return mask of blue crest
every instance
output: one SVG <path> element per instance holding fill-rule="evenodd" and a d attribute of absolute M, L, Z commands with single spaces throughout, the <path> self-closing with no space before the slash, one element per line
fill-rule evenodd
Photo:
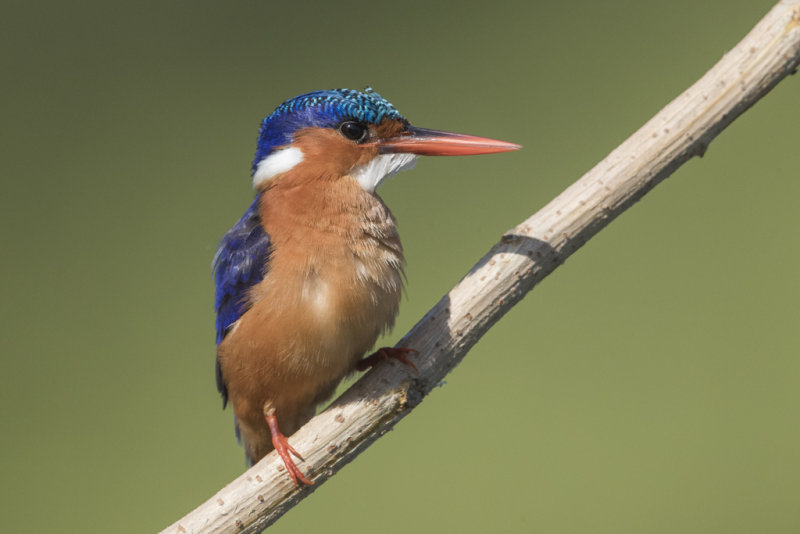
<path fill-rule="evenodd" d="M 294 132 L 302 128 L 310 127 L 335 128 L 344 120 L 351 120 L 375 124 L 385 119 L 407 120 L 390 103 L 368 86 L 363 92 L 349 89 L 340 89 L 316 91 L 297 96 L 281 104 L 274 112 L 264 119 L 261 125 L 256 153 L 253 165 L 253 173 L 258 163 L 262 160 L 276 147 L 291 143 Z"/>

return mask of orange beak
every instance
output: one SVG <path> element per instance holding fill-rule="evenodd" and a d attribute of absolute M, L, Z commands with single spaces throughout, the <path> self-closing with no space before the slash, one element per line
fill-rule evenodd
<path fill-rule="evenodd" d="M 411 153 L 419 155 L 447 156 L 474 155 L 496 153 L 517 150 L 523 147 L 517 144 L 486 138 L 421 128 L 410 127 L 400 136 L 376 142 L 380 153 Z"/>

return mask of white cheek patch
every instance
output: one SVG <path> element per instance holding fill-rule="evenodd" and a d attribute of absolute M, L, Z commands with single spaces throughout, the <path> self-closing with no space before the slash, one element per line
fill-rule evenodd
<path fill-rule="evenodd" d="M 293 168 L 304 159 L 304 155 L 301 149 L 294 147 L 290 147 L 275 151 L 259 162 L 253 177 L 253 187 L 257 188 L 264 183 L 278 175 L 287 172 Z"/>
<path fill-rule="evenodd" d="M 372 194 L 383 180 L 405 170 L 413 169 L 418 155 L 405 153 L 397 153 L 395 154 L 386 154 L 377 156 L 367 163 L 353 169 L 352 174 L 356 179 L 364 190 Z"/>

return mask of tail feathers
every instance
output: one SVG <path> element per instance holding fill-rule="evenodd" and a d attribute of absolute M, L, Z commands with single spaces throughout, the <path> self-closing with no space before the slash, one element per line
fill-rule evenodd
<path fill-rule="evenodd" d="M 235 415 L 234 416 L 234 425 L 236 440 L 237 440 L 237 444 L 241 446 L 242 444 L 241 432 L 239 426 L 238 421 Z"/>

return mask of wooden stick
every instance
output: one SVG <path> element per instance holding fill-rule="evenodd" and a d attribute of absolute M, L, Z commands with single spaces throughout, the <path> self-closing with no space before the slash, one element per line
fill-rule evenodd
<path fill-rule="evenodd" d="M 273 452 L 188 515 L 165 529 L 163 533 L 254 533 L 266 528 L 369 446 L 408 413 L 456 366 L 476 341 L 523 296 L 601 229 L 694 155 L 702 156 L 710 142 L 730 123 L 800 65 L 800 0 L 781 0 L 744 39 L 695 84 L 680 95 L 602 161 L 542 209 L 510 231 L 469 272 L 398 344 L 421 351 L 414 361 L 420 372 L 416 373 L 403 364 L 381 365 L 369 372 L 323 412 L 292 436 L 292 445 L 306 456 L 300 467 L 316 482 L 312 488 L 295 489 L 278 456 Z"/>

